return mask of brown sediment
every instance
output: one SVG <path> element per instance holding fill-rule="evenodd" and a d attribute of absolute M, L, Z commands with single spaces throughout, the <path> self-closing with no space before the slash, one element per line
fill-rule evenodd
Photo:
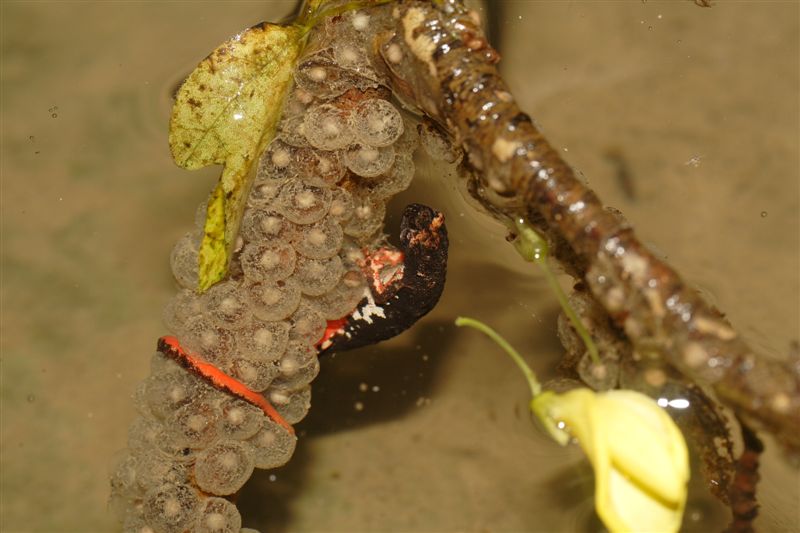
<path fill-rule="evenodd" d="M 755 428 L 768 430 L 788 449 L 800 453 L 800 377 L 791 363 L 759 357 L 734 331 L 722 314 L 682 281 L 677 272 L 647 249 L 623 219 L 604 207 L 597 195 L 582 182 L 517 105 L 496 68 L 497 54 L 489 47 L 470 47 L 482 34 L 470 13 L 454 0 L 444 0 L 439 7 L 420 1 L 401 2 L 395 9 L 396 32 L 382 44 L 384 55 L 389 46 L 399 46 L 403 53 L 387 64 L 398 83 L 394 87 L 447 129 L 467 151 L 469 165 L 482 180 L 471 188 L 492 211 L 509 217 L 522 216 L 532 219 L 553 245 L 554 255 L 567 265 L 568 270 L 583 278 L 593 294 L 637 349 L 657 354 L 694 381 L 711 386 L 719 399 Z"/>

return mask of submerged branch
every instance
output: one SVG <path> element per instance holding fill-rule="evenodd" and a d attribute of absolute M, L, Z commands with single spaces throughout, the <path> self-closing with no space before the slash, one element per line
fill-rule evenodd
<path fill-rule="evenodd" d="M 482 180 L 472 187 L 483 203 L 502 218 L 526 217 L 536 222 L 548 239 L 555 255 L 574 276 L 581 277 L 618 327 L 622 328 L 640 355 L 660 356 L 696 383 L 710 385 L 719 399 L 754 427 L 770 431 L 789 450 L 800 453 L 800 378 L 797 364 L 760 357 L 743 341 L 722 314 L 682 280 L 676 271 L 649 251 L 619 215 L 603 206 L 597 195 L 582 182 L 520 109 L 495 66 L 499 58 L 483 36 L 477 17 L 454 0 L 443 0 L 437 4 L 410 0 L 395 6 L 396 31 L 381 44 L 381 51 L 403 96 L 441 124 L 465 148 L 470 166 Z"/>

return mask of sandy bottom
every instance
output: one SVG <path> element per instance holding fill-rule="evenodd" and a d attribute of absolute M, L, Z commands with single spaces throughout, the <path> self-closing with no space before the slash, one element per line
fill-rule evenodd
<path fill-rule="evenodd" d="M 159 334 L 161 308 L 174 290 L 168 267 L 169 248 L 191 225 L 195 208 L 211 188 L 218 171 L 183 172 L 170 161 L 166 140 L 171 91 L 197 62 L 228 36 L 263 19 L 277 19 L 289 10 L 285 2 L 7 2 L 2 3 L 2 476 L 0 529 L 5 532 L 111 531 L 116 527 L 106 508 L 109 471 L 134 414 L 130 394 L 143 377 Z M 781 355 L 799 334 L 798 105 L 798 2 L 719 2 L 710 10 L 688 2 L 507 2 L 500 18 L 505 72 L 520 101 L 607 203 L 623 210 L 640 234 L 721 307 L 762 354 Z M 495 325 L 547 377 L 561 353 L 554 331 L 557 305 L 538 274 L 506 245 L 500 228 L 460 199 L 455 183 L 424 167 L 414 187 L 394 203 L 395 213 L 408 201 L 421 201 L 445 210 L 453 242 L 448 284 L 440 306 L 415 328 L 391 342 L 324 360 L 294 460 L 284 469 L 256 474 L 240 497 L 246 525 L 272 531 L 597 531 L 591 503 L 592 477 L 577 449 L 561 449 L 540 435 L 527 414 L 527 387 L 514 366 L 482 337 L 451 325 L 457 314 L 473 315 Z M 771 447 L 762 473 L 760 529 L 766 531 L 798 530 L 800 478 Z M 728 518 L 710 496 L 698 490 L 687 507 L 687 530 L 718 529 Z M 631 184 L 622 184 L 608 151 L 617 152 L 630 170 Z"/>

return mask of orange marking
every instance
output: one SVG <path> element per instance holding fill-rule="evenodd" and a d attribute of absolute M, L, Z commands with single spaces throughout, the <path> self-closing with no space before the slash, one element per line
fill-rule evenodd
<path fill-rule="evenodd" d="M 226 374 L 215 366 L 184 350 L 180 345 L 178 339 L 172 336 L 160 337 L 158 344 L 158 350 L 207 381 L 216 388 L 238 397 L 260 408 L 272 420 L 294 435 L 294 430 L 275 409 L 262 394 L 253 390 L 234 378 Z"/>
<path fill-rule="evenodd" d="M 314 345 L 319 349 L 324 349 L 328 347 L 325 345 L 332 337 L 341 332 L 347 321 L 348 315 L 342 318 L 333 320 L 328 320 L 325 332 L 319 341 Z"/>

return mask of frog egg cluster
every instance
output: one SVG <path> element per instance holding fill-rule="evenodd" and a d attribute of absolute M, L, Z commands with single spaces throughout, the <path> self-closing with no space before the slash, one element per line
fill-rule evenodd
<path fill-rule="evenodd" d="M 171 266 L 180 290 L 164 310 L 164 323 L 183 348 L 263 395 L 290 425 L 302 420 L 311 406 L 311 382 L 320 371 L 316 345 L 325 333 L 328 321 L 350 315 L 364 296 L 368 284 L 362 269 L 366 251 L 384 244 L 382 229 L 388 199 L 409 186 L 414 170 L 412 155 L 418 144 L 417 129 L 396 108 L 364 45 L 364 34 L 372 30 L 361 12 L 343 14 L 318 34 L 294 72 L 296 84 L 288 98 L 275 138 L 260 157 L 246 205 L 228 277 L 202 294 L 196 293 L 198 251 L 201 241 L 205 203 L 199 207 L 195 231 L 182 237 L 171 254 Z M 135 400 L 140 417 L 130 427 L 128 449 L 113 474 L 111 503 L 128 531 L 180 532 L 187 531 L 239 532 L 242 520 L 229 498 L 240 490 L 255 468 L 274 468 L 287 463 L 294 451 L 296 437 L 256 407 L 207 383 L 158 353 L 151 361 L 151 375 L 136 391 Z"/>

